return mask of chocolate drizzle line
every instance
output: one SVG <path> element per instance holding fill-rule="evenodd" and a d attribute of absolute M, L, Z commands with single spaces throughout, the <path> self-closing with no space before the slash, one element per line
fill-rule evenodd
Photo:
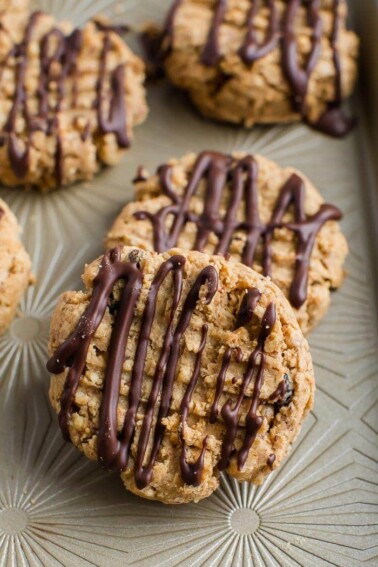
<path fill-rule="evenodd" d="M 197 383 L 200 371 L 202 353 L 205 347 L 208 328 L 205 324 L 202 329 L 202 338 L 196 358 L 192 376 L 182 401 L 180 410 L 181 414 L 181 428 L 180 437 L 182 448 L 181 446 L 180 464 L 182 476 L 186 484 L 197 486 L 201 483 L 201 475 L 203 468 L 207 437 L 205 437 L 200 455 L 195 463 L 187 463 L 186 448 L 184 437 L 184 430 L 188 415 L 191 398 L 192 395 Z"/>
<path fill-rule="evenodd" d="M 163 56 L 165 56 L 171 51 L 173 42 L 174 24 L 177 11 L 181 4 L 183 0 L 174 0 L 172 5 L 168 12 L 165 22 L 163 35 L 166 36 L 167 43 L 164 47 L 163 52 Z"/>
<path fill-rule="evenodd" d="M 100 61 L 99 79 L 97 89 L 97 116 L 99 129 L 102 134 L 114 133 L 120 148 L 125 148 L 129 147 L 130 143 L 126 125 L 126 113 L 124 100 L 125 94 L 125 66 L 121 65 L 117 66 L 111 75 L 110 84 L 110 95 L 108 116 L 104 117 L 105 109 L 109 95 L 105 93 L 105 85 L 107 70 L 107 57 L 111 47 L 111 35 L 106 31 L 103 45 L 103 49 Z"/>
<path fill-rule="evenodd" d="M 138 166 L 137 169 L 135 176 L 132 181 L 133 185 L 134 184 L 145 181 L 148 179 L 149 175 L 147 170 L 142 166 Z"/>
<path fill-rule="evenodd" d="M 39 130 L 49 136 L 53 134 L 56 140 L 55 163 L 55 173 L 58 184 L 62 184 L 64 167 L 63 141 L 59 129 L 59 117 L 66 94 L 66 84 L 69 77 L 72 81 L 72 102 L 74 109 L 77 105 L 77 73 L 76 60 L 82 46 L 82 32 L 76 29 L 66 37 L 59 28 L 53 28 L 39 40 L 40 71 L 36 95 L 38 99 L 38 109 L 36 115 L 31 113 L 28 102 L 28 93 L 26 87 L 26 77 L 29 60 L 29 51 L 34 31 L 43 12 L 34 12 L 27 23 L 23 40 L 6 55 L 3 64 L 3 68 L 12 56 L 16 59 L 16 80 L 14 100 L 4 127 L 5 138 L 2 146 L 8 138 L 8 153 L 10 164 L 15 175 L 21 179 L 26 176 L 30 165 L 30 150 L 32 133 Z M 100 61 L 99 74 L 94 105 L 97 110 L 99 131 L 104 134 L 114 133 L 121 148 L 129 146 L 126 119 L 124 83 L 124 66 L 120 65 L 111 73 L 109 94 L 104 92 L 107 74 L 106 58 L 111 46 L 111 36 L 109 31 L 104 31 L 104 46 Z M 17 120 L 20 115 L 25 121 L 25 140 L 17 131 Z M 51 83 L 56 83 L 57 100 L 53 106 L 50 102 Z M 104 118 L 105 104 L 109 104 L 109 116 Z M 56 74 L 57 65 L 60 65 L 60 73 Z"/>
<path fill-rule="evenodd" d="M 213 66 L 217 63 L 221 56 L 219 44 L 219 33 L 220 27 L 224 19 L 226 11 L 227 5 L 227 0 L 218 0 L 215 10 L 213 21 L 210 29 L 207 41 L 203 50 L 201 60 L 204 65 L 209 66 Z"/>
<path fill-rule="evenodd" d="M 279 384 L 275 391 L 270 395 L 269 400 L 271 402 L 277 402 L 278 400 L 282 400 L 285 398 L 287 391 L 287 384 L 285 380 L 282 380 Z"/>
<path fill-rule="evenodd" d="M 225 435 L 221 450 L 221 456 L 218 465 L 219 470 L 226 469 L 233 454 L 239 419 L 239 412 L 247 390 L 254 378 L 254 384 L 251 403 L 246 416 L 244 441 L 241 447 L 236 453 L 238 471 L 243 468 L 247 459 L 249 451 L 263 422 L 263 418 L 257 415 L 257 410 L 259 403 L 261 390 L 263 383 L 266 358 L 264 351 L 265 342 L 271 333 L 276 321 L 275 305 L 271 303 L 267 308 L 262 320 L 260 333 L 255 350 L 251 353 L 235 405 L 228 399 L 220 410 L 219 408 L 220 395 L 223 390 L 227 372 L 231 359 L 233 349 L 228 348 L 225 353 L 217 380 L 216 391 L 210 414 L 210 423 L 214 423 L 219 412 L 222 417 L 226 427 Z M 236 351 L 237 360 L 240 360 L 240 352 Z"/>
<path fill-rule="evenodd" d="M 248 16 L 247 25 L 247 33 L 245 41 L 239 52 L 241 58 L 246 64 L 250 64 L 266 55 L 276 47 L 280 39 L 279 24 L 279 17 L 277 7 L 274 0 L 263 0 L 263 4 L 269 8 L 269 22 L 265 40 L 260 44 L 258 43 L 256 31 L 254 25 L 255 19 L 258 14 L 259 6 L 259 2 L 254 0 Z"/>
<path fill-rule="evenodd" d="M 337 208 L 329 204 L 322 204 L 317 213 L 307 217 L 304 210 L 305 188 L 303 180 L 296 174 L 291 175 L 280 191 L 270 222 L 264 224 L 259 216 L 258 193 L 258 164 L 252 156 L 248 156 L 234 163 L 232 158 L 224 154 L 212 152 L 203 152 L 198 157 L 182 197 L 177 195 L 171 181 L 172 168 L 168 165 L 161 166 L 158 170 L 162 192 L 171 199 L 172 204 L 164 207 L 154 214 L 146 211 L 140 211 L 133 214 L 138 220 L 149 219 L 153 227 L 154 249 L 160 253 L 176 246 L 187 222 L 196 223 L 197 233 L 193 249 L 203 251 L 208 242 L 210 233 L 214 233 L 219 238 L 214 253 L 224 255 L 228 253 L 235 231 L 243 231 L 246 235 L 246 241 L 242 254 L 242 262 L 251 268 L 255 262 L 259 243 L 262 247 L 262 267 L 264 276 L 270 276 L 272 272 L 272 244 L 274 229 L 285 228 L 294 232 L 296 236 L 296 259 L 293 279 L 290 291 L 290 301 L 294 307 L 300 308 L 307 299 L 308 273 L 311 256 L 317 234 L 327 221 L 341 219 L 341 213 Z M 196 194 L 202 179 L 206 181 L 203 210 L 201 214 L 195 214 L 190 211 L 191 198 Z M 219 212 L 224 191 L 229 190 L 230 195 L 227 211 L 222 218 Z M 284 222 L 283 218 L 292 205 L 295 218 L 293 222 Z M 245 211 L 245 221 L 240 222 L 237 218 L 241 206 Z M 169 217 L 173 217 L 172 227 L 168 229 L 165 223 Z"/>
<path fill-rule="evenodd" d="M 296 25 L 296 18 L 298 11 L 304 0 L 289 0 L 287 9 L 284 20 L 282 43 L 282 51 L 283 57 L 282 62 L 284 71 L 294 92 L 293 101 L 294 110 L 305 117 L 305 100 L 308 90 L 308 85 L 314 69 L 319 59 L 321 49 L 321 45 L 320 41 L 322 36 L 323 24 L 319 11 L 319 0 L 310 0 L 305 5 L 307 12 L 307 22 L 312 31 L 311 43 L 312 43 L 311 49 L 304 67 L 301 67 L 298 62 L 298 57 L 296 35 L 295 31 Z"/>
<path fill-rule="evenodd" d="M 321 42 L 323 27 L 323 23 L 320 11 L 320 0 L 286 0 L 287 7 L 280 22 L 278 8 L 275 0 L 251 0 L 251 6 L 247 18 L 247 30 L 245 39 L 239 51 L 242 61 L 247 65 L 251 65 L 257 60 L 264 57 L 272 51 L 281 43 L 282 58 L 281 62 L 283 71 L 291 87 L 293 95 L 293 107 L 309 125 L 320 131 L 335 137 L 344 137 L 354 125 L 355 121 L 344 114 L 341 109 L 342 100 L 340 55 L 337 44 L 341 25 L 340 0 L 333 0 L 333 9 L 334 21 L 332 35 L 330 42 L 333 53 L 333 61 L 335 72 L 335 99 L 316 123 L 311 123 L 307 117 L 306 98 L 311 77 L 321 53 Z M 220 28 L 225 19 L 228 0 L 217 0 L 212 23 L 209 32 L 201 57 L 201 62 L 207 66 L 214 66 L 218 63 L 222 56 L 219 44 Z M 299 10 L 302 6 L 306 9 L 308 26 L 312 29 L 312 46 L 304 67 L 300 66 L 298 59 L 296 33 L 296 18 Z M 261 7 L 266 7 L 269 11 L 269 21 L 264 40 L 259 44 L 256 30 L 255 21 Z M 172 41 L 174 17 L 182 0 L 176 0 L 173 14 L 170 18 L 170 25 L 166 27 L 166 32 L 170 45 Z"/>
<path fill-rule="evenodd" d="M 346 115 L 342 109 L 342 78 L 340 54 L 337 45 L 341 23 L 340 8 L 340 0 L 334 0 L 334 5 L 335 15 L 331 41 L 333 52 L 333 62 L 335 70 L 335 98 L 333 102 L 329 103 L 327 109 L 315 124 L 315 128 L 325 133 L 339 137 L 344 137 L 352 130 L 356 123 L 355 117 L 350 117 Z"/>
<path fill-rule="evenodd" d="M 252 321 L 252 318 L 258 302 L 262 294 L 255 288 L 250 288 L 244 296 L 238 313 L 237 315 L 235 329 L 237 329 L 246 325 Z"/>

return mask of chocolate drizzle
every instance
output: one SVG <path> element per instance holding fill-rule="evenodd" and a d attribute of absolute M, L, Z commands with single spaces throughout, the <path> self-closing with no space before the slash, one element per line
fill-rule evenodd
<path fill-rule="evenodd" d="M 38 100 L 37 112 L 32 114 L 28 100 L 29 94 L 26 83 L 26 78 L 29 61 L 29 53 L 34 31 L 43 12 L 34 12 L 27 23 L 23 40 L 6 55 L 3 61 L 4 67 L 13 56 L 16 60 L 16 82 L 14 99 L 4 127 L 4 136 L 3 145 L 8 140 L 8 153 L 10 164 L 15 175 L 21 179 L 27 175 L 30 165 L 30 151 L 32 134 L 36 131 L 42 131 L 48 136 L 54 136 L 56 140 L 55 161 L 55 173 L 58 184 L 63 184 L 64 161 L 63 142 L 59 126 L 59 114 L 62 110 L 67 88 L 67 80 L 70 79 L 72 84 L 71 93 L 73 109 L 77 107 L 77 70 L 76 61 L 82 46 L 82 32 L 76 29 L 66 37 L 59 28 L 53 28 L 39 39 L 40 70 L 37 89 L 34 94 Z M 99 131 L 104 134 L 110 132 L 115 134 L 120 147 L 127 147 L 129 143 L 126 120 L 124 84 L 124 66 L 120 65 L 112 72 L 110 82 L 110 95 L 104 91 L 107 74 L 106 59 L 111 46 L 111 36 L 109 31 L 105 31 L 103 52 L 101 57 L 95 104 L 97 110 Z M 25 133 L 22 137 L 17 129 L 17 122 L 20 115 L 25 121 Z M 105 104 L 109 104 L 109 116 L 104 118 Z M 50 95 L 56 91 L 56 102 L 52 104 Z"/>
<path fill-rule="evenodd" d="M 275 229 L 285 228 L 294 232 L 296 236 L 296 259 L 293 279 L 290 291 L 290 300 L 294 307 L 300 308 L 307 299 L 308 273 L 312 251 L 318 232 L 327 221 L 341 219 L 341 213 L 336 207 L 323 203 L 316 214 L 307 217 L 304 209 L 305 187 L 303 180 L 296 174 L 291 175 L 280 191 L 271 219 L 267 224 L 263 223 L 259 215 L 258 194 L 258 164 L 252 156 L 248 156 L 235 163 L 231 157 L 221 153 L 203 152 L 198 157 L 182 197 L 176 193 L 171 181 L 172 168 L 168 165 L 161 166 L 158 170 L 162 192 L 171 199 L 172 204 L 164 207 L 155 213 L 140 211 L 135 213 L 135 218 L 140 220 L 149 219 L 153 227 L 154 249 L 159 252 L 171 249 L 177 245 L 180 235 L 188 222 L 195 223 L 197 227 L 197 233 L 193 249 L 203 251 L 208 242 L 212 232 L 219 238 L 213 253 L 225 255 L 229 252 L 235 232 L 242 231 L 246 234 L 246 240 L 242 254 L 243 263 L 252 267 L 256 261 L 259 243 L 263 249 L 261 263 L 264 275 L 268 276 L 272 275 L 272 243 Z M 202 180 L 206 181 L 203 210 L 201 214 L 191 213 L 190 206 L 192 197 L 198 192 Z M 230 195 L 226 213 L 222 218 L 219 212 L 224 191 L 229 188 Z M 294 222 L 286 222 L 282 219 L 293 205 Z M 245 221 L 239 221 L 237 217 L 240 207 L 244 207 Z M 172 226 L 167 229 L 167 220 L 169 216 L 173 218 Z"/>
<path fill-rule="evenodd" d="M 132 181 L 133 184 L 140 183 L 138 182 L 143 182 L 147 180 L 149 176 L 148 171 L 142 166 L 138 166 L 135 176 Z"/>
<path fill-rule="evenodd" d="M 246 25 L 247 29 L 244 42 L 238 51 L 243 62 L 247 65 L 251 65 L 257 60 L 264 57 L 281 45 L 282 58 L 281 62 L 283 71 L 291 87 L 294 111 L 300 114 L 308 124 L 318 130 L 335 137 L 344 137 L 353 126 L 355 121 L 347 117 L 341 109 L 342 97 L 340 56 L 337 44 L 341 25 L 340 0 L 333 0 L 333 11 L 334 23 L 330 43 L 333 53 L 333 60 L 335 72 L 335 97 L 319 120 L 315 123 L 309 122 L 306 101 L 309 82 L 320 57 L 323 25 L 320 9 L 320 0 L 287 0 L 285 9 L 281 19 L 276 0 L 251 0 L 251 7 L 247 16 Z M 208 67 L 215 66 L 221 60 L 222 56 L 219 40 L 221 26 L 225 19 L 228 4 L 228 0 L 217 0 L 213 18 L 201 57 L 201 62 Z M 311 42 L 312 46 L 304 66 L 299 65 L 298 58 L 296 24 L 296 19 L 301 6 L 306 10 L 308 26 L 312 29 Z M 265 7 L 269 11 L 267 28 L 264 40 L 259 42 L 255 22 L 261 8 Z M 170 18 L 170 26 L 165 27 L 169 43 L 172 41 L 174 16 L 182 0 L 176 0 L 174 13 Z"/>
<path fill-rule="evenodd" d="M 16 122 L 18 114 L 20 112 L 30 129 L 31 117 L 29 111 L 25 86 L 28 50 L 32 35 L 33 30 L 41 13 L 36 11 L 30 18 L 25 31 L 25 35 L 23 41 L 19 45 L 12 49 L 9 55 L 17 58 L 15 93 L 14 100 L 9 114 L 4 127 L 5 132 L 9 134 L 8 149 L 8 155 L 11 166 L 16 176 L 21 178 L 26 175 L 28 169 L 29 159 L 29 146 L 30 140 L 23 142 L 19 141 L 16 135 Z"/>
<path fill-rule="evenodd" d="M 250 288 L 246 293 L 243 298 L 239 311 L 237 315 L 235 329 L 237 329 L 246 325 L 252 321 L 252 318 L 258 302 L 262 294 L 255 288 Z"/>
<path fill-rule="evenodd" d="M 285 398 L 287 391 L 287 385 L 285 380 L 282 380 L 279 384 L 275 391 L 270 395 L 269 400 L 271 402 L 276 402 Z"/>
<path fill-rule="evenodd" d="M 292 383 L 290 382 L 288 374 L 285 373 L 282 380 L 279 384 L 275 391 L 271 394 L 268 401 L 274 404 L 275 412 L 279 411 L 282 407 L 290 405 L 294 393 L 294 389 Z"/>
<path fill-rule="evenodd" d="M 337 44 L 341 25 L 340 6 L 340 0 L 334 0 L 334 8 L 335 14 L 331 42 L 333 53 L 333 62 L 335 70 L 335 97 L 334 101 L 328 104 L 328 108 L 319 119 L 315 126 L 318 130 L 336 137 L 344 137 L 352 130 L 356 123 L 356 119 L 345 114 L 341 107 L 342 103 L 342 78 L 340 54 Z"/>
<path fill-rule="evenodd" d="M 186 484 L 197 486 L 201 483 L 201 475 L 204 464 L 204 460 L 207 438 L 205 437 L 200 455 L 195 463 L 187 463 L 186 448 L 184 437 L 184 430 L 188 415 L 191 398 L 192 395 L 197 383 L 200 371 L 202 353 L 205 347 L 208 328 L 205 324 L 202 329 L 202 338 L 196 358 L 192 376 L 182 401 L 180 410 L 181 414 L 181 431 L 180 436 L 182 448 L 181 446 L 180 464 L 182 476 Z"/>
<path fill-rule="evenodd" d="M 65 439 L 70 441 L 70 422 L 74 406 L 75 395 L 81 378 L 85 372 L 85 364 L 92 340 L 112 300 L 113 288 L 117 282 L 122 281 L 117 310 L 113 309 L 114 321 L 107 357 L 97 443 L 98 460 L 107 468 L 124 471 L 129 464 L 131 447 L 135 442 L 137 416 L 143 413 L 133 466 L 136 486 L 141 490 L 151 483 L 153 470 L 165 433 L 164 420 L 171 412 L 172 394 L 181 352 L 182 341 L 200 297 L 208 305 L 218 290 L 218 274 L 213 266 L 208 266 L 201 271 L 183 299 L 183 272 L 186 258 L 176 255 L 162 263 L 151 283 L 145 304 L 138 333 L 128 391 L 127 408 L 121 430 L 118 430 L 117 415 L 123 370 L 130 332 L 143 282 L 143 272 L 134 256 L 129 254 L 129 262 L 121 261 L 121 247 L 116 247 L 105 254 L 93 283 L 92 296 L 74 331 L 57 349 L 46 365 L 52 374 L 59 374 L 68 368 L 60 404 L 59 423 Z M 264 376 L 266 357 L 264 351 L 265 343 L 272 331 L 276 318 L 275 305 L 269 304 L 262 319 L 256 347 L 249 357 L 238 395 L 233 406 L 229 399 L 219 408 L 228 368 L 232 357 L 241 363 L 242 351 L 238 348 L 227 348 L 222 361 L 213 402 L 210 409 L 209 422 L 213 423 L 221 416 L 226 427 L 218 466 L 221 471 L 228 466 L 235 452 L 234 448 L 239 422 L 239 413 L 248 388 L 253 382 L 253 389 L 250 405 L 246 415 L 244 440 L 236 454 L 238 469 L 243 467 L 263 419 L 257 413 Z M 194 462 L 189 461 L 185 432 L 190 416 L 189 411 L 194 393 L 203 370 L 202 357 L 206 347 L 208 327 L 205 323 L 202 327 L 199 346 L 194 361 L 191 375 L 180 404 L 180 467 L 183 480 L 186 484 L 196 486 L 200 484 L 204 467 L 207 436 L 203 439 L 201 449 L 189 447 L 199 453 Z M 151 388 L 146 401 L 141 400 L 148 347 L 161 287 L 168 277 L 172 277 L 172 293 L 162 345 L 156 363 Z M 254 289 L 255 307 L 261 294 Z"/>
<path fill-rule="evenodd" d="M 217 63 L 221 56 L 219 42 L 219 31 L 225 15 L 227 6 L 227 0 L 218 0 L 216 6 L 213 21 L 209 33 L 207 41 L 203 50 L 201 60 L 204 65 L 209 66 L 213 66 Z"/>
<path fill-rule="evenodd" d="M 236 453 L 237 464 L 239 471 L 244 467 L 249 451 L 263 422 L 263 418 L 257 414 L 261 390 L 263 383 L 266 358 L 264 351 L 265 343 L 275 325 L 276 317 L 275 305 L 270 303 L 262 320 L 260 333 L 255 350 L 250 355 L 238 397 L 234 405 L 228 399 L 220 410 L 219 407 L 220 394 L 223 390 L 227 371 L 231 360 L 232 349 L 228 348 L 225 353 L 222 363 L 221 370 L 218 376 L 216 391 L 210 415 L 210 423 L 214 422 L 219 411 L 226 426 L 225 436 L 223 441 L 220 460 L 218 464 L 219 471 L 226 469 L 232 456 L 239 422 L 239 411 L 246 394 L 247 389 L 254 378 L 254 384 L 251 403 L 246 416 L 245 427 L 245 437 L 242 445 Z M 236 356 L 240 361 L 240 352 L 236 351 Z"/>
<path fill-rule="evenodd" d="M 151 407 L 151 417 L 148 421 L 144 420 L 140 437 L 136 462 L 136 483 L 139 488 L 143 488 L 149 484 L 152 476 L 152 469 L 164 435 L 165 428 L 161 421 L 168 415 L 173 385 L 180 353 L 180 346 L 181 340 L 187 328 L 199 297 L 201 288 L 206 284 L 208 289 L 205 298 L 206 304 L 210 303 L 217 290 L 218 284 L 218 276 L 214 267 L 208 265 L 200 274 L 188 294 L 175 330 L 172 337 L 171 332 L 166 333 L 166 341 L 163 347 L 157 367 L 159 374 L 154 376 L 153 387 L 148 406 Z M 149 463 L 146 467 L 141 466 L 147 442 L 147 434 L 151 426 L 153 410 L 156 402 L 161 383 L 162 384 L 161 401 L 154 436 L 154 440 Z M 179 257 L 182 264 L 183 257 Z M 181 411 L 185 411 L 182 406 Z M 173 311 L 172 320 L 174 315 Z"/>
<path fill-rule="evenodd" d="M 275 0 L 263 0 L 263 4 L 269 8 L 269 22 L 265 40 L 259 44 L 254 23 L 259 10 L 259 1 L 253 1 L 248 17 L 247 24 L 247 33 L 245 41 L 239 52 L 241 59 L 247 64 L 251 64 L 255 61 L 265 56 L 277 46 L 280 38 L 279 21 L 279 16 Z"/>
<path fill-rule="evenodd" d="M 111 35 L 106 31 L 103 46 L 103 50 L 100 61 L 99 82 L 98 80 L 97 116 L 99 129 L 102 134 L 114 133 L 120 148 L 127 148 L 130 144 L 126 123 L 126 113 L 124 100 L 125 78 L 125 69 L 124 65 L 117 66 L 111 75 L 110 84 L 110 100 L 108 101 L 108 96 L 105 92 L 105 85 L 107 70 L 107 57 L 111 47 Z M 108 116 L 104 117 L 105 107 L 108 104 L 109 106 Z"/>
<path fill-rule="evenodd" d="M 305 100 L 308 90 L 308 84 L 314 69 L 319 59 L 321 49 L 321 45 L 320 41 L 322 36 L 323 24 L 319 11 L 319 0 L 309 0 L 305 5 L 307 12 L 307 21 L 309 26 L 312 30 L 311 43 L 311 49 L 304 67 L 301 67 L 298 62 L 298 57 L 296 35 L 296 17 L 300 8 L 303 4 L 303 0 L 289 0 L 284 20 L 282 42 L 282 63 L 284 71 L 293 91 L 293 104 L 295 111 L 305 116 L 306 112 L 305 105 Z"/>
<path fill-rule="evenodd" d="M 179 256 L 174 256 L 162 264 L 151 285 L 144 311 L 137 344 L 128 397 L 128 408 L 121 433 L 117 432 L 117 411 L 122 371 L 130 330 L 142 284 L 143 274 L 137 264 L 121 262 L 119 248 L 107 252 L 103 258 L 100 269 L 93 283 L 93 293 L 89 305 L 81 317 L 75 330 L 63 344 L 59 346 L 46 365 L 50 373 L 59 374 L 69 367 L 61 400 L 59 422 L 65 439 L 70 440 L 69 427 L 75 394 L 81 377 L 85 370 L 85 363 L 90 343 L 104 316 L 114 284 L 122 279 L 124 283 L 111 337 L 106 371 L 98 437 L 98 459 L 105 467 L 124 471 L 128 464 L 130 449 L 134 437 L 137 411 L 141 401 L 142 384 L 149 340 L 157 304 L 159 289 L 171 272 L 173 279 L 173 292 L 171 309 L 162 347 L 156 367 L 151 391 L 147 403 L 137 448 L 135 464 L 135 481 L 140 490 L 151 482 L 153 467 L 161 445 L 165 430 L 162 420 L 167 416 L 170 408 L 173 385 L 180 353 L 181 340 L 189 324 L 203 287 L 208 287 L 203 301 L 210 303 L 218 287 L 217 271 L 211 265 L 202 270 L 188 293 L 174 329 L 174 321 L 182 294 L 182 273 L 186 258 Z M 191 396 L 197 382 L 202 352 L 205 346 L 207 328 L 204 330 L 191 381 L 181 405 L 183 425 L 187 415 Z M 183 447 L 181 460 L 184 481 L 199 483 L 203 457 L 195 465 L 187 464 L 185 444 L 182 436 Z M 156 425 L 153 434 L 153 442 L 150 456 L 145 464 L 147 444 L 152 432 L 152 424 L 159 395 L 160 401 Z"/>

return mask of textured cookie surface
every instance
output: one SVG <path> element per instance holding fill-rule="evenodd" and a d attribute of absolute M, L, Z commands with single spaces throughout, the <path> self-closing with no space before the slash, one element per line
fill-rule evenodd
<path fill-rule="evenodd" d="M 220 257 L 176 249 L 161 255 L 128 247 L 116 247 L 85 269 L 85 292 L 68 292 L 63 295 L 52 318 L 48 368 L 51 373 L 50 399 L 59 416 L 59 422 L 64 435 L 83 451 L 86 456 L 120 472 L 126 487 L 138 495 L 168 503 L 196 501 L 210 495 L 218 486 L 219 471 L 224 470 L 236 478 L 259 484 L 270 471 L 279 466 L 299 431 L 302 421 L 312 405 L 314 390 L 313 369 L 308 347 L 288 302 L 274 284 L 242 264 L 230 264 Z"/>
<path fill-rule="evenodd" d="M 211 254 L 218 253 L 225 255 L 232 261 L 240 261 L 260 272 L 269 275 L 291 301 L 302 329 L 305 333 L 316 325 L 327 311 L 330 301 L 330 291 L 340 286 L 343 279 L 343 265 L 347 252 L 347 245 L 336 220 L 342 215 L 335 207 L 325 204 L 317 191 L 306 177 L 291 168 L 284 169 L 259 155 L 235 154 L 231 156 L 218 153 L 204 152 L 198 155 L 191 154 L 160 167 L 156 175 L 149 177 L 145 171 L 136 180 L 136 200 L 127 204 L 115 222 L 107 237 L 107 247 L 120 243 L 161 252 L 176 246 L 185 249 L 197 249 Z"/>
<path fill-rule="evenodd" d="M 15 217 L 4 201 L 0 199 L 0 335 L 4 333 L 14 316 L 19 302 L 23 294 L 31 280 L 31 269 L 30 260 L 19 238 L 20 232 L 20 228 Z"/>
<path fill-rule="evenodd" d="M 133 127 L 143 121 L 147 112 L 144 88 L 144 65 L 125 44 L 119 35 L 106 26 L 90 22 L 81 30 L 73 30 L 71 24 L 56 22 L 52 16 L 41 12 L 32 13 L 15 7 L 2 13 L 0 4 L 0 182 L 7 185 L 33 185 L 45 190 L 93 177 L 102 165 L 116 164 L 132 140 Z"/>
<path fill-rule="evenodd" d="M 351 93 L 356 77 L 358 41 L 354 33 L 346 30 L 347 5 L 344 0 L 262 0 L 258 2 L 247 0 L 176 0 L 168 17 L 163 48 L 165 52 L 165 71 L 175 85 L 187 91 L 195 104 L 205 116 L 215 119 L 243 124 L 250 128 L 255 122 L 270 123 L 296 121 L 303 118 L 320 129 L 336 136 L 344 135 L 350 128 L 351 122 L 340 110 L 341 101 Z"/>

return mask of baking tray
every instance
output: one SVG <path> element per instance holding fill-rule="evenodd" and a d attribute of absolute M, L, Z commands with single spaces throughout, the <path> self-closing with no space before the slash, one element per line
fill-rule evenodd
<path fill-rule="evenodd" d="M 378 373 L 376 292 L 378 285 L 374 252 L 377 219 L 374 152 L 378 109 L 373 106 L 377 96 L 377 3 L 373 0 L 357 0 L 352 3 L 354 24 L 361 36 L 363 50 L 361 88 L 353 103 L 360 120 L 357 130 L 344 141 L 333 140 L 302 126 L 257 127 L 251 131 L 208 122 L 200 118 L 184 97 L 162 82 L 149 88 L 150 117 L 136 132 L 135 143 L 119 166 L 104 171 L 93 181 L 47 195 L 2 188 L 0 194 L 12 207 L 24 228 L 24 241 L 31 256 L 38 283 L 28 291 L 8 334 L 0 340 L 0 565 L 25 566 L 211 565 L 270 566 L 377 565 L 376 509 L 377 451 L 377 377 Z M 62 441 L 56 418 L 48 403 L 48 377 L 45 367 L 49 317 L 61 291 L 78 288 L 84 263 L 101 254 L 103 236 L 117 213 L 132 194 L 132 179 L 137 165 L 143 164 L 152 171 L 169 157 L 207 149 L 260 152 L 284 166 L 296 166 L 311 178 L 327 200 L 339 205 L 346 215 L 342 224 L 351 248 L 347 264 L 348 277 L 342 289 L 334 296 L 329 315 L 310 338 L 317 379 L 316 403 L 289 458 L 260 488 L 238 483 L 223 475 L 220 490 L 199 504 L 171 507 L 138 499 L 125 491 L 119 478 L 85 459 L 76 449 Z M 79 23 L 101 10 L 136 26 L 150 19 L 162 19 L 169 0 L 79 1 L 39 1 L 38 6 Z"/>

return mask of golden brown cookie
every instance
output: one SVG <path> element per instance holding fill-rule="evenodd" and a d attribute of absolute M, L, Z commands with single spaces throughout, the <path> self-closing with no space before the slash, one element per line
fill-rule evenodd
<path fill-rule="evenodd" d="M 175 0 L 168 16 L 162 45 L 165 56 L 164 66 L 167 75 L 174 85 L 188 92 L 194 103 L 206 117 L 252 127 L 256 123 L 270 123 L 291 122 L 303 119 L 316 128 L 335 136 L 345 135 L 353 123 L 340 109 L 342 100 L 351 94 L 355 82 L 357 69 L 358 40 L 355 34 L 346 29 L 347 7 L 345 0 L 223 0 Z"/>
<path fill-rule="evenodd" d="M 30 0 L 0 0 L 0 16 L 20 13 L 24 12 L 25 14 L 30 8 Z"/>
<path fill-rule="evenodd" d="M 0 199 L 0 336 L 4 333 L 15 315 L 17 307 L 22 296 L 32 279 L 31 272 L 31 265 L 29 257 L 22 244 L 19 237 L 21 231 L 16 219 L 4 201 Z"/>
<path fill-rule="evenodd" d="M 242 264 L 226 262 L 222 257 L 176 249 L 162 254 L 118 246 L 88 266 L 83 277 L 85 292 L 66 292 L 61 298 L 52 318 L 48 368 L 51 373 L 50 399 L 59 416 L 59 423 L 65 438 L 72 441 L 89 458 L 119 472 L 127 488 L 140 496 L 171 504 L 197 501 L 210 495 L 219 485 L 219 472 L 225 470 L 238 480 L 260 484 L 266 475 L 279 466 L 299 432 L 301 423 L 313 404 L 314 378 L 309 349 L 287 300 L 273 283 Z"/>
<path fill-rule="evenodd" d="M 173 159 L 159 168 L 153 177 L 142 171 L 135 181 L 136 199 L 125 206 L 107 236 L 107 248 L 119 243 L 162 252 L 176 246 L 185 249 L 196 249 L 210 254 L 219 253 L 234 261 L 240 261 L 273 279 L 291 302 L 303 332 L 307 332 L 319 322 L 328 309 L 332 290 L 340 287 L 344 276 L 343 265 L 348 249 L 346 241 L 339 228 L 340 211 L 332 205 L 327 205 L 309 180 L 301 173 L 291 168 L 280 168 L 277 164 L 258 155 L 254 156 L 243 153 L 229 155 L 212 152 L 203 152 L 199 155 L 191 154 L 179 159 Z"/>
<path fill-rule="evenodd" d="M 102 165 L 112 165 L 118 162 L 131 143 L 134 127 L 145 119 L 147 112 L 144 87 L 144 66 L 113 29 L 90 21 L 83 29 L 75 29 L 67 22 L 59 23 L 50 15 L 41 12 L 5 11 L 0 17 L 0 147 L 0 182 L 9 186 L 30 185 L 46 190 L 80 180 L 92 178 Z"/>

